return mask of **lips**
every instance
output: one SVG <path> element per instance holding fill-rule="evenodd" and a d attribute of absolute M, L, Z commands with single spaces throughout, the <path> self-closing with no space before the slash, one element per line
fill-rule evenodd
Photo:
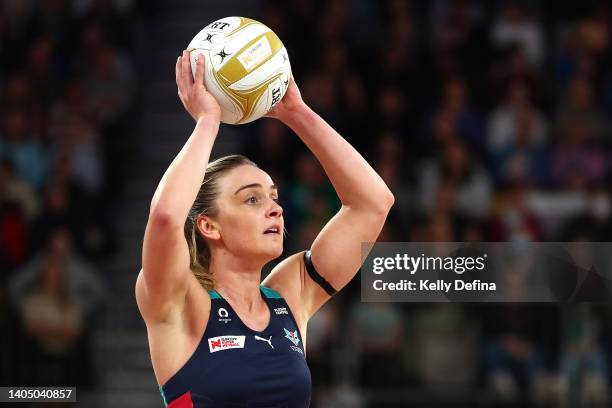
<path fill-rule="evenodd" d="M 281 230 L 279 225 L 275 225 L 270 227 L 264 231 L 264 234 L 280 234 L 280 232 Z"/>

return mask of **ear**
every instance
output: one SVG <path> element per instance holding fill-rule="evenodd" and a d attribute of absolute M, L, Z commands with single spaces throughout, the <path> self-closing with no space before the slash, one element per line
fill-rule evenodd
<path fill-rule="evenodd" d="M 218 224 L 214 221 L 208 216 L 204 215 L 199 215 L 196 222 L 197 227 L 201 234 L 207 239 L 216 241 L 221 238 L 219 229 Z"/>

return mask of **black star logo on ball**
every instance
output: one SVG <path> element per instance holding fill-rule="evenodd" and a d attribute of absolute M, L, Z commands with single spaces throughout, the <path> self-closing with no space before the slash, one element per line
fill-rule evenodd
<path fill-rule="evenodd" d="M 224 58 L 230 55 L 230 54 L 225 53 L 225 50 L 224 49 L 219 52 L 220 53 L 214 54 L 221 57 L 221 61 L 222 63 L 224 59 L 226 59 Z"/>
<path fill-rule="evenodd" d="M 284 53 L 282 54 L 283 60 L 283 62 L 287 62 L 288 58 L 286 54 Z"/>
<path fill-rule="evenodd" d="M 287 87 L 289 83 L 289 81 L 287 80 L 285 80 L 284 83 L 285 86 Z"/>
<path fill-rule="evenodd" d="M 211 41 L 213 37 L 216 34 L 212 34 L 208 33 L 206 38 L 205 41 L 207 41 L 211 43 L 213 42 Z"/>

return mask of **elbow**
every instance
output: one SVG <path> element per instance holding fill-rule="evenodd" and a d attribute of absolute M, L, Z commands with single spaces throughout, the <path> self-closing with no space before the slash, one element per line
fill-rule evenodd
<path fill-rule="evenodd" d="M 149 214 L 148 225 L 154 229 L 165 230 L 172 230 L 180 228 L 184 228 L 183 227 L 185 220 L 180 220 L 178 216 L 171 211 L 156 206 L 151 208 Z"/>
<path fill-rule="evenodd" d="M 364 207 L 363 206 L 363 210 L 375 216 L 384 222 L 387 216 L 395 201 L 394 196 L 391 191 L 387 189 L 381 193 L 377 193 L 373 200 Z"/>
<path fill-rule="evenodd" d="M 395 202 L 395 198 L 392 192 L 387 188 L 384 192 L 378 196 L 376 208 L 376 212 L 382 214 L 386 216 L 389 212 Z"/>
<path fill-rule="evenodd" d="M 394 195 L 389 189 L 385 188 L 382 192 L 373 193 L 364 199 L 353 202 L 343 202 L 343 208 L 358 210 L 361 212 L 376 216 L 385 220 L 395 201 Z"/>
<path fill-rule="evenodd" d="M 395 198 L 393 193 L 387 187 L 387 190 L 384 196 L 385 197 L 384 201 L 386 205 L 386 210 L 387 212 L 391 209 L 395 202 Z"/>

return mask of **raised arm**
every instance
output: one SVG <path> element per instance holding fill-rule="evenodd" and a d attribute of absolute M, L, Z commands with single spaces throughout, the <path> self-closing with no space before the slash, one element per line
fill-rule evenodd
<path fill-rule="evenodd" d="M 170 310 L 185 296 L 189 274 L 189 252 L 183 231 L 185 221 L 202 182 L 209 157 L 220 125 L 220 108 L 216 101 L 205 89 L 203 80 L 205 59 L 200 55 L 194 80 L 191 69 L 189 52 L 185 51 L 176 61 L 176 79 L 179 97 L 186 109 L 196 121 L 195 129 L 181 150 L 172 162 L 161 179 L 152 199 L 143 244 L 142 269 L 136 282 L 136 296 L 144 318 L 156 321 L 165 320 Z"/>
<path fill-rule="evenodd" d="M 316 271 L 338 291 L 351 280 L 361 265 L 361 242 L 374 242 L 380 233 L 390 209 L 394 202 L 394 196 L 381 178 L 359 153 L 328 124 L 302 101 L 298 88 L 292 80 L 285 98 L 270 115 L 282 121 L 294 131 L 318 159 L 334 187 L 343 205 L 338 213 L 329 221 L 316 238 L 311 249 L 311 259 Z M 278 272 L 274 271 L 270 278 L 277 281 L 280 285 L 291 286 L 296 274 L 296 264 L 299 268 L 300 284 L 293 284 L 293 288 L 299 288 L 302 316 L 306 321 L 330 296 L 304 272 L 303 254 L 296 254 L 277 266 Z"/>

